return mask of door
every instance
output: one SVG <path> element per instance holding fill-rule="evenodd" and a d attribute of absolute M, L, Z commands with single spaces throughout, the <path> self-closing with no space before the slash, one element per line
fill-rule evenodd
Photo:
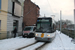
<path fill-rule="evenodd" d="M 18 21 L 16 20 L 14 20 L 13 25 L 13 30 L 16 28 L 18 32 Z"/>

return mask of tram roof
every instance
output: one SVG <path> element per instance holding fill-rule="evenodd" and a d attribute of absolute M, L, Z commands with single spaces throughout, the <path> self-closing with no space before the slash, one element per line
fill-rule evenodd
<path fill-rule="evenodd" d="M 40 18 L 52 18 L 50 17 L 37 17 Z"/>

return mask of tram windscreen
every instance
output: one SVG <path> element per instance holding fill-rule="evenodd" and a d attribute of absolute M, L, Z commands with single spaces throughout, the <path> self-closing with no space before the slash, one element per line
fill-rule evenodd
<path fill-rule="evenodd" d="M 24 31 L 29 31 L 34 27 L 26 27 L 25 26 Z"/>
<path fill-rule="evenodd" d="M 39 20 L 38 22 L 37 20 L 36 32 L 45 32 L 49 30 L 50 30 L 52 22 L 47 20 Z"/>

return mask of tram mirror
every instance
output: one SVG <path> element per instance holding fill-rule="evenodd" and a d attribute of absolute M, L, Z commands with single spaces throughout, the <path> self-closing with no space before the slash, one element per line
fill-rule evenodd
<path fill-rule="evenodd" d="M 37 30 L 36 29 L 36 27 L 34 27 L 33 31 Z"/>

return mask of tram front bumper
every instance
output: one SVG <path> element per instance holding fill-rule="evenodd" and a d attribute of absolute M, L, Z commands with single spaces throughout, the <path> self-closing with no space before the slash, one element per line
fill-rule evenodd
<path fill-rule="evenodd" d="M 47 38 L 35 37 L 35 40 L 40 41 L 52 41 L 54 39 L 52 38 Z"/>

